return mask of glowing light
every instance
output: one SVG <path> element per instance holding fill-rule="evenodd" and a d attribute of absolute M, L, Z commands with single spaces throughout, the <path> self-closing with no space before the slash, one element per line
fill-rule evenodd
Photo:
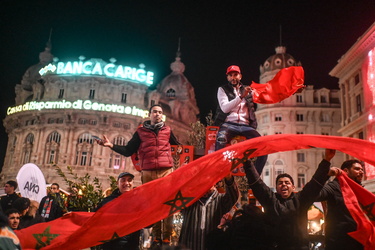
<path fill-rule="evenodd" d="M 130 107 L 131 106 L 125 106 L 114 104 L 109 104 L 94 102 L 90 100 L 77 100 L 73 102 L 64 100 L 60 101 L 56 101 L 38 102 L 34 101 L 30 102 L 26 102 L 25 104 L 12 107 L 8 107 L 7 112 L 7 116 L 12 114 L 21 112 L 26 111 L 53 109 L 70 109 L 87 110 L 100 111 L 111 112 L 136 116 L 139 116 L 143 118 L 148 117 L 148 110 L 143 110 L 138 108 L 134 106 Z M 165 115 L 163 118 L 165 119 Z"/>
<path fill-rule="evenodd" d="M 49 64 L 40 70 L 39 73 L 42 76 L 47 74 L 68 75 L 97 75 L 128 80 L 148 85 L 152 85 L 154 78 L 154 72 L 144 70 L 144 66 L 142 63 L 139 68 L 130 67 L 128 66 L 116 65 L 113 63 L 109 63 L 107 64 L 102 61 L 96 61 L 90 60 L 85 62 L 81 61 L 67 62 L 58 62 L 57 65 L 53 64 Z"/>
<path fill-rule="evenodd" d="M 367 84 L 369 89 L 370 89 L 372 96 L 372 105 L 375 105 L 375 65 L 374 60 L 375 62 L 375 48 L 374 48 L 368 52 L 368 60 L 367 79 Z"/>

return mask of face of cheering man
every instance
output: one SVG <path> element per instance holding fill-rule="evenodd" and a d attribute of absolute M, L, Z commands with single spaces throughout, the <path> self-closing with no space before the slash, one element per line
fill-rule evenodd
<path fill-rule="evenodd" d="M 150 116 L 151 124 L 152 125 L 156 124 L 162 121 L 163 111 L 161 107 L 159 106 L 153 106 L 150 111 L 149 116 Z"/>
<path fill-rule="evenodd" d="M 363 177 L 364 173 L 363 166 L 359 163 L 353 163 L 351 167 L 343 169 L 348 175 L 349 179 L 350 178 L 359 184 L 361 184 Z"/>
<path fill-rule="evenodd" d="M 276 190 L 278 194 L 280 194 L 283 199 L 285 199 L 289 198 L 289 197 L 295 189 L 295 187 L 293 184 L 293 183 L 290 178 L 286 177 L 282 177 L 278 179 L 276 185 Z"/>
<path fill-rule="evenodd" d="M 133 177 L 129 175 L 126 175 L 118 179 L 118 186 L 120 193 L 124 193 L 133 189 Z"/>
<path fill-rule="evenodd" d="M 239 84 L 242 77 L 241 73 L 234 71 L 232 71 L 227 74 L 227 79 L 230 84 L 234 87 L 237 87 Z"/>

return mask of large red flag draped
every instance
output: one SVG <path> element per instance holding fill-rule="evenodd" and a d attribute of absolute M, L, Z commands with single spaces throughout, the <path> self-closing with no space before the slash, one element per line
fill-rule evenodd
<path fill-rule="evenodd" d="M 46 245 L 43 249 L 81 249 L 96 245 L 117 237 L 129 234 L 164 218 L 180 210 L 193 203 L 213 185 L 227 175 L 233 169 L 241 165 L 243 161 L 249 158 L 277 152 L 311 148 L 315 147 L 335 149 L 351 155 L 375 166 L 375 144 L 368 141 L 358 139 L 332 136 L 283 134 L 285 135 L 276 135 L 264 136 L 248 140 L 225 148 L 207 155 L 181 167 L 166 177 L 147 183 L 128 192 L 104 206 L 97 213 L 72 213 L 71 217 L 65 217 L 46 223 L 38 224 L 16 232 L 24 249 L 34 249 Z M 83 223 L 71 223 L 70 221 L 75 215 L 77 219 L 82 216 Z"/>
<path fill-rule="evenodd" d="M 275 76 L 272 80 L 266 83 L 262 84 L 256 83 L 254 82 L 250 85 L 252 89 L 253 99 L 254 102 L 264 104 L 268 104 L 277 103 L 287 98 L 298 91 L 302 87 L 304 86 L 304 71 L 302 67 L 298 66 L 293 66 L 295 67 L 290 67 L 281 69 Z"/>
<path fill-rule="evenodd" d="M 365 250 L 375 249 L 375 195 L 370 192 L 362 187 L 347 176 L 345 172 L 337 177 L 339 180 L 345 203 L 351 215 L 357 224 L 357 231 L 352 232 L 348 234 L 355 239 L 363 245 Z"/>

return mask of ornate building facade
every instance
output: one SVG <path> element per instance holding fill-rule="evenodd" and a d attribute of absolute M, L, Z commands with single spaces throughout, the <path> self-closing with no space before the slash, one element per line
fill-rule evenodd
<path fill-rule="evenodd" d="M 131 138 L 136 129 L 148 116 L 148 110 L 151 105 L 160 103 L 165 111 L 167 124 L 171 126 L 174 133 L 181 143 L 186 143 L 190 129 L 190 123 L 195 122 L 199 113 L 193 87 L 184 75 L 185 67 L 178 52 L 176 61 L 171 64 L 171 74 L 164 78 L 154 91 L 150 87 L 153 82 L 153 72 L 146 71 L 145 66 L 141 64 L 138 68 L 114 64 L 116 60 L 112 57 L 108 63 L 100 59 L 94 59 L 86 60 L 82 55 L 77 62 L 61 62 L 51 54 L 51 47 L 48 43 L 45 50 L 39 55 L 40 62 L 30 67 L 23 76 L 21 83 L 15 86 L 16 97 L 15 106 L 8 108 L 7 115 L 3 121 L 4 126 L 8 135 L 8 144 L 1 178 L 2 182 L 15 178 L 19 169 L 26 163 L 33 163 L 40 167 L 48 183 L 58 182 L 64 187 L 64 183 L 52 165 L 56 164 L 63 169 L 70 165 L 78 176 L 82 176 L 87 173 L 98 178 L 103 183 L 103 187 L 108 187 L 109 181 L 108 176 L 116 176 L 120 172 L 126 171 L 134 173 L 136 177 L 136 184 L 140 184 L 139 174 L 134 168 L 131 159 L 120 155 L 96 144 L 92 136 L 99 136 L 106 135 L 114 144 L 125 145 Z"/>
<path fill-rule="evenodd" d="M 288 98 L 279 103 L 258 105 L 256 113 L 258 124 L 258 130 L 261 135 L 282 134 L 307 134 L 330 135 L 339 135 L 340 123 L 341 119 L 340 112 L 340 97 L 339 90 L 330 90 L 325 88 L 319 89 L 314 89 L 312 85 L 308 85 L 303 91 Z M 295 186 L 299 190 L 310 180 L 322 158 L 324 154 L 324 149 L 316 148 L 318 149 L 300 150 L 276 153 L 268 155 L 268 159 L 262 174 L 263 179 L 268 186 L 275 187 L 275 180 L 278 174 L 287 173 L 291 175 L 295 181 Z M 282 46 L 276 47 L 276 53 L 268 58 L 260 67 L 260 83 L 265 83 L 272 79 L 282 68 L 293 66 L 301 66 L 301 63 L 292 56 L 286 52 L 286 48 Z M 343 157 L 338 151 L 332 162 L 337 165 L 341 164 Z"/>
<path fill-rule="evenodd" d="M 341 125 L 339 132 L 342 136 L 363 139 L 375 142 L 375 53 L 375 22 L 368 29 L 338 61 L 337 65 L 331 70 L 330 75 L 338 78 L 339 85 L 341 93 L 342 105 L 341 114 L 342 118 Z M 375 179 L 375 167 L 367 165 L 366 168 L 366 175 L 367 179 Z M 375 191 L 375 183 L 373 183 L 372 191 Z"/>

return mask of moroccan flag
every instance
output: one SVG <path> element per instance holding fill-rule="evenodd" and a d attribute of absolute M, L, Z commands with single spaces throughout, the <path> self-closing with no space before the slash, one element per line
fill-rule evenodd
<path fill-rule="evenodd" d="M 255 103 L 268 104 L 277 103 L 287 98 L 298 91 L 302 87 L 304 87 L 304 71 L 302 67 L 298 66 L 294 66 L 292 67 L 284 68 L 279 71 L 272 80 L 266 83 L 262 84 L 252 82 L 251 87 L 252 88 L 253 100 Z"/>
<path fill-rule="evenodd" d="M 262 155 L 285 151 L 318 147 L 323 148 L 335 149 L 351 155 L 375 166 L 375 143 L 358 139 L 334 136 L 281 134 L 254 138 L 222 149 L 195 160 L 181 167 L 168 176 L 152 181 L 123 194 L 119 197 L 105 205 L 95 213 L 73 213 L 50 222 L 38 224 L 16 232 L 20 239 L 23 249 L 37 249 L 35 248 L 70 250 L 81 249 L 97 245 L 128 234 L 148 226 L 190 205 L 199 199 L 207 190 L 237 167 L 241 166 L 246 159 Z"/>
<path fill-rule="evenodd" d="M 351 215 L 357 224 L 357 231 L 352 232 L 348 234 L 355 239 L 363 245 L 365 250 L 375 249 L 375 195 L 370 192 L 362 187 L 347 176 L 347 175 L 344 171 L 341 175 L 337 176 L 338 180 L 339 180 L 344 200 L 347 207 Z"/>

